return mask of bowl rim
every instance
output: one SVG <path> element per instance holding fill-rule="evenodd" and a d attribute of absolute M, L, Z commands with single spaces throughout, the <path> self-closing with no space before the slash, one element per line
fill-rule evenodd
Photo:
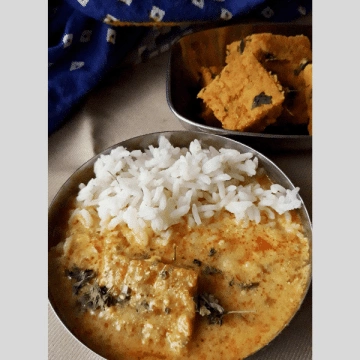
<path fill-rule="evenodd" d="M 222 128 L 218 128 L 211 126 L 203 124 L 198 123 L 182 115 L 178 112 L 172 107 L 170 91 L 169 91 L 168 103 L 171 110 L 177 118 L 185 123 L 190 125 L 195 126 L 202 131 L 224 136 L 231 136 L 235 137 L 238 136 L 242 136 L 252 138 L 252 137 L 257 138 L 285 139 L 306 139 L 313 138 L 309 135 L 299 134 L 273 134 L 263 133 L 245 132 L 241 132 L 233 130 L 229 130 Z"/>
<path fill-rule="evenodd" d="M 200 36 L 204 34 L 238 28 L 251 28 L 264 27 L 269 29 L 280 29 L 283 31 L 290 28 L 298 30 L 305 29 L 312 31 L 312 24 L 307 24 L 295 23 L 289 24 L 277 22 L 271 23 L 260 21 L 256 21 L 258 22 L 227 24 L 204 29 L 198 29 L 194 32 L 185 34 L 170 46 L 170 52 L 166 74 L 166 95 L 167 103 L 171 111 L 177 118 L 180 123 L 187 129 L 194 128 L 198 131 L 213 133 L 234 138 L 238 138 L 251 141 L 258 140 L 262 143 L 269 143 L 272 141 L 284 141 L 288 140 L 292 142 L 296 142 L 296 144 L 290 147 L 297 150 L 312 149 L 312 135 L 306 134 L 283 134 L 261 133 L 242 131 L 230 130 L 201 123 L 193 119 L 189 116 L 185 116 L 176 105 L 172 88 L 173 86 L 173 64 L 176 50 L 180 47 L 183 42 L 194 37 Z M 282 147 L 282 143 L 276 143 Z"/>
<path fill-rule="evenodd" d="M 100 156 L 108 154 L 116 147 L 123 146 L 126 148 L 139 149 L 136 145 L 143 143 L 141 150 L 143 151 L 148 145 L 155 145 L 160 136 L 163 135 L 171 141 L 172 136 L 176 138 L 176 142 L 181 141 L 180 136 L 186 136 L 186 140 L 189 144 L 195 138 L 199 140 L 202 145 L 208 142 L 207 146 L 213 146 L 218 149 L 223 146 L 218 144 L 227 144 L 231 148 L 235 148 L 243 152 L 251 152 L 258 158 L 259 164 L 268 172 L 270 168 L 274 170 L 276 181 L 280 180 L 288 189 L 293 189 L 296 187 L 289 178 L 274 162 L 257 150 L 245 144 L 233 139 L 216 134 L 206 133 L 200 131 L 178 130 L 172 131 L 161 131 L 153 132 L 129 138 L 112 145 L 90 158 L 75 170 L 62 185 L 55 195 L 48 208 L 48 250 L 59 242 L 49 245 L 50 237 L 54 236 L 55 229 L 52 228 L 57 225 L 56 215 L 62 208 L 65 202 L 69 201 L 77 193 L 79 184 L 85 179 L 89 180 L 93 175 L 93 165 Z M 310 218 L 305 204 L 300 194 L 297 194 L 302 206 L 298 209 L 309 245 L 310 251 L 310 270 L 309 277 L 301 298 L 297 307 L 287 322 L 271 339 L 268 343 L 248 356 L 250 356 L 262 350 L 276 338 L 291 322 L 300 309 L 309 291 L 312 281 L 312 222 Z M 99 353 L 88 344 L 78 338 L 66 323 L 66 319 L 63 318 L 57 308 L 55 301 L 48 282 L 48 302 L 58 320 L 71 336 L 88 349 L 101 357 Z M 211 142 L 219 142 L 214 146 Z M 269 175 L 271 180 L 275 181 L 273 177 Z M 183 145 L 185 148 L 189 145 Z"/>

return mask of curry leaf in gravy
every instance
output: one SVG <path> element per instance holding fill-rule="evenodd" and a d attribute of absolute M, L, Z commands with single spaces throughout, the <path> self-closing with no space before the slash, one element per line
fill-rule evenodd
<path fill-rule="evenodd" d="M 65 274 L 69 279 L 73 279 L 76 281 L 73 285 L 73 295 L 77 295 L 82 287 L 87 283 L 95 276 L 94 271 L 89 269 L 83 270 L 75 266 L 70 270 L 66 269 Z"/>
<path fill-rule="evenodd" d="M 258 282 L 245 282 L 235 283 L 235 279 L 233 278 L 229 281 L 228 285 L 231 287 L 235 285 L 235 284 L 239 286 L 242 290 L 247 290 L 252 289 L 258 287 L 260 283 Z"/>
<path fill-rule="evenodd" d="M 195 311 L 202 316 L 207 316 L 209 324 L 215 324 L 222 325 L 222 318 L 225 313 L 224 309 L 219 303 L 218 299 L 215 298 L 214 295 L 206 293 L 196 295 L 194 299 L 195 303 Z"/>
<path fill-rule="evenodd" d="M 87 269 L 83 270 L 75 266 L 70 270 L 66 269 L 65 274 L 71 280 L 75 280 L 73 287 L 73 295 L 77 296 L 77 301 L 83 311 L 88 309 L 92 310 L 105 309 L 106 305 L 108 307 L 124 303 L 130 299 L 130 289 L 127 287 L 123 287 L 122 291 L 119 297 L 114 297 L 106 286 L 100 286 L 94 279 L 96 274 L 93 270 Z"/>
<path fill-rule="evenodd" d="M 206 293 L 198 294 L 194 297 L 195 307 L 195 312 L 202 316 L 202 317 L 206 316 L 208 320 L 209 324 L 215 324 L 222 325 L 223 320 L 223 316 L 230 314 L 239 314 L 254 313 L 254 310 L 235 310 L 227 311 L 219 304 L 219 300 L 213 295 L 205 292 Z"/>
<path fill-rule="evenodd" d="M 90 310 L 105 309 L 106 306 L 110 306 L 117 302 L 115 300 L 108 292 L 107 287 L 101 287 L 96 283 L 92 284 L 88 284 L 80 296 L 78 300 L 83 310 L 90 309 Z"/>

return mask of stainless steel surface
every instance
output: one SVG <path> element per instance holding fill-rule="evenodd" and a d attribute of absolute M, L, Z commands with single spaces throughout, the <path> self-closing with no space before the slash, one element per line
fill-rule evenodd
<path fill-rule="evenodd" d="M 235 149 L 241 152 L 251 152 L 258 157 L 260 166 L 264 167 L 274 182 L 278 183 L 287 188 L 294 189 L 294 185 L 285 173 L 270 159 L 258 151 L 240 142 L 222 136 L 202 132 L 182 131 L 167 131 L 163 132 L 156 132 L 138 136 L 129 139 L 113 145 L 90 159 L 73 173 L 60 189 L 57 193 L 50 205 L 48 215 L 48 248 L 56 245 L 64 234 L 61 224 L 64 219 L 61 218 L 64 209 L 78 191 L 78 185 L 81 183 L 87 183 L 94 175 L 93 170 L 93 166 L 97 159 L 103 154 L 108 154 L 114 147 L 123 146 L 130 150 L 140 149 L 144 150 L 150 145 L 157 146 L 159 136 L 164 134 L 174 146 L 184 147 L 188 147 L 191 141 L 198 138 L 204 148 L 212 146 L 218 149 L 222 147 Z M 299 196 L 302 202 L 302 206 L 299 211 L 303 223 L 305 227 L 305 231 L 310 243 L 310 248 L 312 245 L 312 227 L 310 217 L 303 199 Z M 49 286 L 48 293 L 49 301 L 58 318 L 71 334 L 75 337 L 67 326 L 67 321 L 57 312 L 56 300 L 53 296 L 52 290 Z M 271 351 L 271 345 L 276 339 L 248 359 L 260 359 L 263 351 Z M 307 294 L 311 288 L 311 278 L 307 285 L 307 289 L 299 306 L 298 311 L 300 310 L 305 298 L 311 301 L 311 294 Z M 293 318 L 291 322 L 296 321 L 296 313 Z M 94 351 L 89 345 L 82 343 L 90 349 Z M 281 328 L 279 333 L 288 329 L 282 329 Z"/>
<path fill-rule="evenodd" d="M 275 134 L 244 132 L 229 130 L 207 125 L 200 117 L 200 100 L 195 97 L 200 89 L 199 82 L 199 70 L 201 66 L 225 66 L 226 45 L 253 33 L 268 32 L 290 36 L 300 34 L 307 35 L 312 42 L 312 24 L 297 24 L 255 23 L 253 24 L 242 24 L 226 26 L 200 31 L 183 37 L 172 46 L 167 72 L 167 101 L 170 108 L 177 117 L 185 129 L 193 131 L 200 131 L 224 136 L 238 140 L 257 149 L 273 151 L 281 151 L 286 150 L 290 151 L 307 150 L 312 149 L 312 136 L 301 133 L 289 134 Z"/>

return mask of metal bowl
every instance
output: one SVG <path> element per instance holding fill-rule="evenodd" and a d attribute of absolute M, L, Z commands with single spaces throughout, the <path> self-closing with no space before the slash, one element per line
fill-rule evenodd
<path fill-rule="evenodd" d="M 251 152 L 258 158 L 259 164 L 265 169 L 272 180 L 288 189 L 294 189 L 294 186 L 287 176 L 269 159 L 256 150 L 246 145 L 234 140 L 214 134 L 208 134 L 203 132 L 181 131 L 170 131 L 166 132 L 159 132 L 143 135 L 126 140 L 112 146 L 90 159 L 72 174 L 62 186 L 54 198 L 50 205 L 48 213 L 48 249 L 57 245 L 60 241 L 64 239 L 64 224 L 67 220 L 64 216 L 70 203 L 78 193 L 80 183 L 86 183 L 94 176 L 93 167 L 97 159 L 102 155 L 109 154 L 111 150 L 119 146 L 124 146 L 130 151 L 138 149 L 143 151 L 151 145 L 158 146 L 158 142 L 159 136 L 163 135 L 171 142 L 173 146 L 184 147 L 188 147 L 194 139 L 198 139 L 201 143 L 203 148 L 207 148 L 211 146 L 215 148 L 228 148 L 235 149 L 241 152 Z M 49 280 L 48 297 L 51 306 L 60 321 L 71 334 L 76 338 L 70 327 L 68 321 L 59 310 L 62 301 L 55 289 L 51 287 Z M 312 238 L 312 224 L 303 200 L 299 197 L 302 203 L 299 213 L 302 221 L 304 225 L 305 233 L 309 241 L 311 250 Z M 84 339 L 76 339 L 81 343 L 93 351 L 101 356 L 93 346 Z M 311 281 L 310 277 L 302 299 L 294 315 L 300 308 L 309 289 Z M 279 329 L 279 333 L 284 329 Z M 51 276 L 50 271 L 48 276 Z"/>
<path fill-rule="evenodd" d="M 269 32 L 289 36 L 304 34 L 312 41 L 312 25 L 304 24 L 262 23 L 253 24 L 241 24 L 219 27 L 195 32 L 184 36 L 171 47 L 167 76 L 167 101 L 170 108 L 177 117 L 186 130 L 198 131 L 225 136 L 242 142 L 257 149 L 274 151 L 293 150 L 308 150 L 312 148 L 312 137 L 303 129 L 293 132 L 287 131 L 281 134 L 271 133 L 265 133 L 243 132 L 223 129 L 219 126 L 208 126 L 200 116 L 200 100 L 196 97 L 201 88 L 199 84 L 199 70 L 201 66 L 225 66 L 226 45 L 254 33 Z"/>

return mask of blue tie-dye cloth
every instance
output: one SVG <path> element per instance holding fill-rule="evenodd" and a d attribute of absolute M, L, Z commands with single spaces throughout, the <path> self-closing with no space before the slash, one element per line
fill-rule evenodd
<path fill-rule="evenodd" d="M 61 126 L 74 108 L 88 92 L 95 87 L 113 67 L 125 60 L 136 64 L 166 50 L 185 33 L 199 29 L 198 21 L 213 22 L 223 22 L 236 20 L 246 16 L 251 16 L 260 20 L 279 22 L 291 21 L 307 14 L 312 11 L 312 1 L 305 1 L 219 0 L 92 0 L 49 0 L 48 29 L 48 134 L 50 135 Z M 131 23 L 131 26 L 116 26 L 125 23 Z"/>

